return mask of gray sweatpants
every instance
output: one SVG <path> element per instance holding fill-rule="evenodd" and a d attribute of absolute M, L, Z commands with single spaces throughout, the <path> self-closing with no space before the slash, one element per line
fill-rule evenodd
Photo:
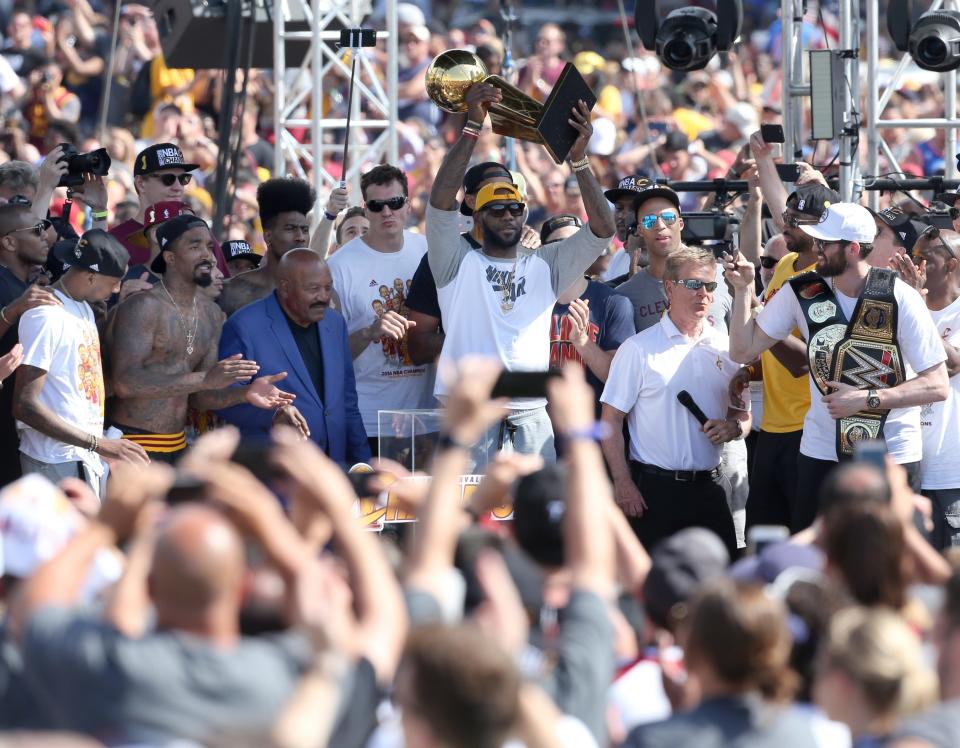
<path fill-rule="evenodd" d="M 106 474 L 101 477 L 94 475 L 90 469 L 80 461 L 57 463 L 45 463 L 20 452 L 21 467 L 24 474 L 31 473 L 41 474 L 56 485 L 65 478 L 71 477 L 83 480 L 88 484 L 98 499 L 102 500 L 104 495 Z"/>

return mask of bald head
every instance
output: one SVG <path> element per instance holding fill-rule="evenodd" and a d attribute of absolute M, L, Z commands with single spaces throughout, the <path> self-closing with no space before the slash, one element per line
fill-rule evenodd
<path fill-rule="evenodd" d="M 278 263 L 276 273 L 278 298 L 285 313 L 298 324 L 305 327 L 322 320 L 329 306 L 333 291 L 332 276 L 327 264 L 319 254 L 308 249 L 298 248 L 287 252 Z"/>
<path fill-rule="evenodd" d="M 914 252 L 921 254 L 928 251 L 940 254 L 944 260 L 953 259 L 960 259 L 960 234 L 956 230 L 938 229 L 924 233 L 918 240 Z"/>
<path fill-rule="evenodd" d="M 213 509 L 197 504 L 184 504 L 171 512 L 160 531 L 156 543 L 150 576 L 150 589 L 161 625 L 176 628 L 197 628 L 216 608 L 229 614 L 231 607 L 235 618 L 239 609 L 241 588 L 245 569 L 243 545 L 239 535 L 231 523 Z"/>
<path fill-rule="evenodd" d="M 885 474 L 878 467 L 865 463 L 851 462 L 842 464 L 833 470 L 822 483 L 819 500 L 820 514 L 825 514 L 835 507 L 872 502 L 889 504 L 891 497 L 891 490 Z"/>
<path fill-rule="evenodd" d="M 764 247 L 765 254 L 779 260 L 789 251 L 787 246 L 786 239 L 782 233 L 771 236 Z"/>

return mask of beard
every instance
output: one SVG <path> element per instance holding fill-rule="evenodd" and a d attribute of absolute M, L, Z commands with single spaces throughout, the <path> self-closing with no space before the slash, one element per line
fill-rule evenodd
<path fill-rule="evenodd" d="M 783 234 L 787 248 L 791 252 L 802 254 L 810 249 L 813 245 L 813 239 L 804 232 L 798 230 L 797 234 L 790 231 L 784 231 Z"/>
<path fill-rule="evenodd" d="M 518 230 L 514 239 L 508 239 L 504 234 L 485 223 L 482 228 L 484 241 L 491 246 L 498 249 L 511 249 L 517 246 L 522 234 L 522 230 Z"/>
<path fill-rule="evenodd" d="M 816 268 L 816 273 L 822 277 L 835 277 L 840 275 L 845 272 L 848 266 L 847 254 L 843 253 L 831 260 L 824 256 L 818 257 Z"/>
<path fill-rule="evenodd" d="M 203 268 L 195 269 L 193 279 L 194 284 L 199 287 L 204 289 L 210 287 L 213 282 L 213 278 L 211 270 L 205 267 Z"/>

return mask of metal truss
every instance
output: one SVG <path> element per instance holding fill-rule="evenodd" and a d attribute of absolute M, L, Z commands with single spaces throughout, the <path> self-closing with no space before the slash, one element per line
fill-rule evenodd
<path fill-rule="evenodd" d="M 342 151 L 342 132 L 346 126 L 346 118 L 328 118 L 324 116 L 324 78 L 338 70 L 348 80 L 350 75 L 349 60 L 344 62 L 337 47 L 341 29 L 359 27 L 370 12 L 370 0 L 272 0 L 274 29 L 274 62 L 275 90 L 274 105 L 275 139 L 274 175 L 291 174 L 310 181 L 320 197 L 327 194 L 342 178 L 327 172 L 325 165 L 330 154 Z M 368 165 L 385 159 L 394 164 L 398 162 L 397 115 L 398 45 L 396 0 L 386 0 L 386 30 L 378 31 L 377 38 L 385 41 L 387 57 L 386 77 L 367 54 L 359 54 L 352 109 L 349 167 L 342 179 L 353 186 L 353 195 L 359 194 L 359 172 Z M 310 47 L 300 66 L 288 66 L 286 60 L 286 42 L 309 41 Z M 294 20 L 307 20 L 309 30 L 288 29 L 287 24 Z M 291 131 L 305 128 L 310 132 L 306 142 L 299 142 Z M 341 131 L 340 143 L 323 141 L 330 130 Z M 319 221 L 319 211 L 314 211 L 314 225 Z M 358 115 L 362 108 L 367 117 Z"/>

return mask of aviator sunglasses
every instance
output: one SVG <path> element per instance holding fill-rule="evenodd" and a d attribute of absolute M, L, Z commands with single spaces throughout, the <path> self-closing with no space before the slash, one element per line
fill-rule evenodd
<path fill-rule="evenodd" d="M 717 281 L 704 282 L 704 281 L 697 279 L 684 279 L 682 280 L 673 281 L 676 285 L 680 285 L 692 291 L 698 291 L 702 288 L 706 288 L 709 293 L 715 291 L 718 285 Z"/>
<path fill-rule="evenodd" d="M 666 210 L 656 214 L 649 214 L 645 215 L 641 218 L 640 222 L 644 229 L 649 230 L 653 228 L 656 224 L 658 219 L 662 221 L 666 226 L 673 226 L 677 221 L 679 217 L 678 212 L 671 210 Z"/>
<path fill-rule="evenodd" d="M 383 200 L 374 199 L 366 201 L 366 207 L 371 211 L 377 213 L 382 212 L 384 207 L 388 207 L 392 211 L 399 211 L 406 203 L 407 197 L 403 195 L 399 195 Z"/>
<path fill-rule="evenodd" d="M 53 226 L 50 220 L 44 219 L 38 223 L 28 227 L 12 230 L 3 236 L 6 236 L 13 233 L 29 231 L 33 232 L 35 236 L 40 237 Z"/>

